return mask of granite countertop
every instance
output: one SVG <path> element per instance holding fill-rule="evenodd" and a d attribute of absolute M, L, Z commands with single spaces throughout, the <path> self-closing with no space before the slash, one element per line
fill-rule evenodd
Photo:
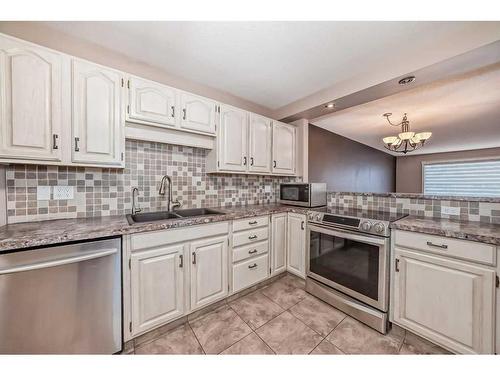
<path fill-rule="evenodd" d="M 494 224 L 469 221 L 458 221 L 446 219 L 432 218 L 426 218 L 413 216 L 409 216 L 394 222 L 389 226 L 394 229 L 416 232 L 453 238 L 473 241 L 491 244 L 500 246 L 500 224 Z"/>
<path fill-rule="evenodd" d="M 46 221 L 12 224 L 0 227 L 0 253 L 12 250 L 56 244 L 74 241 L 85 240 L 143 232 L 182 227 L 208 223 L 225 221 L 282 212 L 289 212 L 306 213 L 308 209 L 299 207 L 288 206 L 277 204 L 264 204 L 260 205 L 254 205 L 227 207 L 216 207 L 212 208 L 225 213 L 221 215 L 208 215 L 196 217 L 170 219 L 129 225 L 125 215 L 88 218 L 51 220 Z"/>
<path fill-rule="evenodd" d="M 366 192 L 347 192 L 329 191 L 328 194 L 335 195 L 349 195 L 371 197 L 399 198 L 404 198 L 426 200 L 464 201 L 473 202 L 500 203 L 500 197 L 472 197 L 468 196 L 444 195 L 437 195 L 417 193 L 408 193 L 388 192 L 384 193 Z"/>

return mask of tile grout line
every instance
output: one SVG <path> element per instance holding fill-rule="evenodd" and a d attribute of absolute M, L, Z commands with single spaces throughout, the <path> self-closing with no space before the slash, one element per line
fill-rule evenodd
<path fill-rule="evenodd" d="M 225 350 L 234 345 L 242 340 L 248 336 L 252 333 L 255 333 L 274 354 L 277 354 L 258 334 L 252 327 L 252 326 L 245 321 L 237 312 L 235 309 L 233 309 L 229 304 L 229 308 L 234 311 L 237 316 L 250 328 L 252 332 L 247 335 L 233 344 L 228 347 L 228 348 L 224 349 Z M 272 318 L 267 322 L 263 324 L 259 327 L 256 329 L 258 329 L 266 324 L 274 318 Z M 244 295 L 242 298 L 245 297 Z"/>
<path fill-rule="evenodd" d="M 205 351 L 205 350 L 201 344 L 197 336 L 196 335 L 196 334 L 191 326 L 191 325 L 188 320 L 187 323 L 190 329 L 199 345 L 204 355 L 208 354 Z"/>

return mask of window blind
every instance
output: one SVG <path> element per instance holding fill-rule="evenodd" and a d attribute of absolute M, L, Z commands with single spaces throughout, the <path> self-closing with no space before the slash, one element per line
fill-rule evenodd
<path fill-rule="evenodd" d="M 500 197 L 500 160 L 467 161 L 423 164 L 423 186 L 424 194 L 437 195 L 451 195 L 464 196 L 487 197 Z"/>

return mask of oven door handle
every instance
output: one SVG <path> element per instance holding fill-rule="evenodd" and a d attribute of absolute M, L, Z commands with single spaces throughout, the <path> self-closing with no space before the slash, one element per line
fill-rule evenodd
<path fill-rule="evenodd" d="M 354 240 L 370 244 L 381 245 L 385 245 L 388 238 L 382 237 L 376 237 L 372 235 L 366 234 L 359 234 L 346 231 L 338 229 L 332 229 L 329 227 L 323 226 L 316 224 L 309 224 L 309 229 L 311 232 L 314 231 L 347 239 Z"/>

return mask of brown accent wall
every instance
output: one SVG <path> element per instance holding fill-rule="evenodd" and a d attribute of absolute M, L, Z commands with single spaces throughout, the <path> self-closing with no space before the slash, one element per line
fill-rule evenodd
<path fill-rule="evenodd" d="M 488 149 L 483 149 L 464 151 L 438 153 L 421 155 L 405 156 L 397 157 L 396 166 L 396 191 L 403 193 L 422 193 L 422 162 L 443 161 L 480 158 L 496 157 L 500 157 L 500 148 L 490 148 Z"/>
<path fill-rule="evenodd" d="M 394 191 L 395 185 L 396 158 L 388 154 L 318 127 L 310 124 L 309 129 L 309 158 L 308 165 L 310 182 L 326 182 L 328 191 L 361 192 L 372 192 L 381 193 Z"/>

